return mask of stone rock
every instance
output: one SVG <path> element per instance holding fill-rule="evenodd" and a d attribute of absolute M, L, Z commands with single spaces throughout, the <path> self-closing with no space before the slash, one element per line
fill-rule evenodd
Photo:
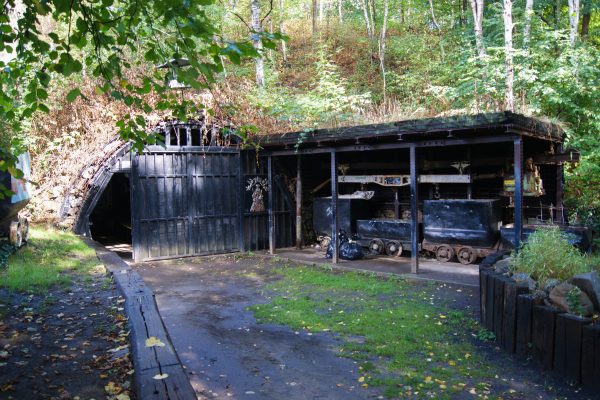
<path fill-rule="evenodd" d="M 544 291 L 546 291 L 548 293 L 555 287 L 561 283 L 561 281 L 557 279 L 548 279 L 544 285 Z"/>
<path fill-rule="evenodd" d="M 525 273 L 516 273 L 511 277 L 519 284 L 527 285 L 530 291 L 531 291 L 535 290 L 536 286 L 536 282 L 531 278 L 529 274 Z"/>
<path fill-rule="evenodd" d="M 549 296 L 550 302 L 556 307 L 563 311 L 578 314 L 577 312 L 569 307 L 569 302 L 567 298 L 568 293 L 576 287 L 568 282 L 564 282 L 551 289 Z M 593 305 L 590 299 L 585 292 L 579 290 L 579 300 L 582 316 L 590 316 L 593 312 Z"/>
<path fill-rule="evenodd" d="M 600 276 L 595 272 L 586 273 L 574 276 L 570 281 L 573 285 L 578 287 L 589 297 L 593 304 L 596 310 L 600 310 Z"/>
<path fill-rule="evenodd" d="M 546 303 L 548 298 L 548 294 L 543 290 L 534 290 L 532 294 L 534 302 L 537 304 Z"/>
<path fill-rule="evenodd" d="M 496 272 L 501 273 L 505 273 L 509 272 L 512 259 L 509 257 L 510 258 L 505 258 L 501 260 L 500 260 L 494 265 Z"/>

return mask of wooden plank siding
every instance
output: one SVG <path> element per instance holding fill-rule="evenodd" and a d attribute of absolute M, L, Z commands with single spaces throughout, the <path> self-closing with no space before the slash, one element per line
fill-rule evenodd
<path fill-rule="evenodd" d="M 132 166 L 132 197 L 133 236 L 134 260 L 139 261 L 198 255 L 216 254 L 239 251 L 240 220 L 239 211 L 239 153 L 235 151 L 224 151 L 200 153 L 182 152 L 156 152 L 135 156 Z"/>

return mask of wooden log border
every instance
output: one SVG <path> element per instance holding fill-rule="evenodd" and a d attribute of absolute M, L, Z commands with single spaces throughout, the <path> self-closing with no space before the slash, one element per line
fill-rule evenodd
<path fill-rule="evenodd" d="M 541 368 L 553 372 L 553 374 L 571 384 L 581 385 L 586 388 L 600 390 L 600 324 L 594 324 L 590 318 L 584 318 L 563 312 L 553 307 L 536 303 L 528 288 L 520 285 L 505 275 L 499 274 L 493 269 L 494 263 L 503 257 L 504 253 L 495 253 L 485 258 L 480 265 L 479 270 L 480 318 L 481 326 L 494 333 L 497 345 L 505 351 L 522 359 L 528 359 Z"/>
<path fill-rule="evenodd" d="M 132 357 L 134 368 L 134 383 L 137 399 L 154 400 L 196 400 L 197 397 L 171 341 L 158 311 L 153 292 L 144 282 L 140 275 L 136 272 L 116 254 L 90 239 L 83 238 L 86 243 L 95 249 L 98 257 L 112 275 L 118 289 L 125 299 L 125 309 L 128 319 Z M 165 346 L 146 347 L 145 342 L 149 337 L 154 337 L 160 340 Z M 169 374 L 165 379 L 154 379 L 155 375 Z"/>

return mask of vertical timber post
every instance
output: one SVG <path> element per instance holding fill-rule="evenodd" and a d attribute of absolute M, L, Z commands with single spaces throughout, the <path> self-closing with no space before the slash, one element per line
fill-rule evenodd
<path fill-rule="evenodd" d="M 274 254 L 275 248 L 274 227 L 274 223 L 273 208 L 274 207 L 273 200 L 273 193 L 274 189 L 273 180 L 273 175 L 272 156 L 270 153 L 268 156 L 268 165 L 267 163 L 268 175 L 268 223 L 269 245 L 269 252 L 271 255 Z"/>
<path fill-rule="evenodd" d="M 521 243 L 523 223 L 522 219 L 523 215 L 522 205 L 523 199 L 523 189 L 522 185 L 523 179 L 522 169 L 523 165 L 523 145 L 522 138 L 518 138 L 514 140 L 514 185 L 515 183 L 514 192 L 514 215 L 515 249 L 519 249 Z"/>
<path fill-rule="evenodd" d="M 302 162 L 300 153 L 297 156 L 297 170 L 296 193 L 296 248 L 301 250 L 302 246 L 302 177 L 301 168 Z"/>
<path fill-rule="evenodd" d="M 245 170 L 244 171 L 245 158 L 241 150 L 238 153 L 237 159 L 239 163 L 238 169 L 239 179 L 238 204 L 238 236 L 239 234 L 238 241 L 239 251 L 242 252 L 246 251 L 245 246 L 245 228 L 244 224 L 245 214 Z"/>
<path fill-rule="evenodd" d="M 560 224 L 564 222 L 563 198 L 564 190 L 564 163 L 560 163 L 555 167 L 557 168 L 556 175 L 556 207 L 555 222 Z M 562 143 L 558 147 L 558 154 L 563 153 L 564 147 Z"/>
<path fill-rule="evenodd" d="M 338 249 L 338 217 L 337 213 L 338 193 L 337 170 L 336 151 L 332 149 L 331 153 L 331 209 L 332 213 L 331 216 L 332 220 L 331 224 L 332 230 L 332 235 L 331 240 L 333 252 L 332 257 L 332 263 L 337 264 L 339 260 Z"/>
<path fill-rule="evenodd" d="M 418 259 L 418 242 L 419 238 L 418 235 L 419 231 L 418 227 L 418 186 L 416 149 L 416 145 L 411 145 L 410 150 L 410 195 L 411 217 L 411 273 L 417 274 L 419 270 Z"/>

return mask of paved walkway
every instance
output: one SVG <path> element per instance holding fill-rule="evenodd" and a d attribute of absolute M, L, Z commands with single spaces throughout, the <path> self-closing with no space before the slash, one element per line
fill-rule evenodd
<path fill-rule="evenodd" d="M 369 256 L 361 260 L 349 261 L 341 259 L 337 266 L 342 269 L 388 274 L 394 274 L 413 279 L 421 279 L 468 286 L 479 287 L 479 269 L 477 264 L 469 265 L 463 265 L 457 262 L 443 263 L 431 259 L 419 258 L 419 274 L 411 274 L 410 256 L 393 257 L 385 256 Z M 302 250 L 290 249 L 276 249 L 275 256 L 289 259 L 296 262 L 314 264 L 331 264 L 331 260 L 325 259 L 323 250 L 312 248 L 307 248 Z"/>
<path fill-rule="evenodd" d="M 199 399 L 298 400 L 312 399 L 333 400 L 359 400 L 380 397 L 377 389 L 361 387 L 357 362 L 347 358 L 338 358 L 340 342 L 329 333 L 296 331 L 284 326 L 268 324 L 258 324 L 248 306 L 267 302 L 264 292 L 264 284 L 272 278 L 268 264 L 258 258 L 243 258 L 239 260 L 233 256 L 178 259 L 138 264 L 133 266 L 155 293 L 156 301 L 166 328 Z"/>

